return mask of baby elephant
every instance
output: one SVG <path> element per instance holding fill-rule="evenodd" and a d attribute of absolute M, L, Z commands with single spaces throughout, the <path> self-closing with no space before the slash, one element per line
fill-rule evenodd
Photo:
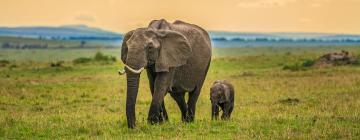
<path fill-rule="evenodd" d="M 232 84 L 225 80 L 216 80 L 213 84 L 210 90 L 210 98 L 212 105 L 212 119 L 218 119 L 219 112 L 219 108 L 220 106 L 223 111 L 223 113 L 221 117 L 224 121 L 225 120 L 229 119 L 233 109 L 234 105 L 234 89 Z"/>

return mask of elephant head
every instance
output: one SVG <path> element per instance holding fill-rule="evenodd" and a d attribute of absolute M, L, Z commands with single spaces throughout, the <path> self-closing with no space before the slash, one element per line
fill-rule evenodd
<path fill-rule="evenodd" d="M 121 55 L 121 59 L 125 66 L 125 70 L 127 77 L 127 88 L 126 111 L 127 119 L 129 128 L 133 128 L 135 125 L 135 108 L 136 98 L 138 93 L 139 79 L 141 71 L 145 68 L 154 67 L 155 72 L 169 72 L 169 68 L 176 67 L 186 64 L 187 60 L 190 56 L 192 51 L 188 41 L 181 33 L 175 31 L 163 29 L 160 30 L 152 28 L 140 28 L 129 32 L 125 36 L 122 44 Z"/>
<path fill-rule="evenodd" d="M 230 90 L 228 86 L 224 84 L 219 81 L 215 81 L 210 90 L 210 99 L 213 105 L 215 105 L 219 103 L 224 103 L 230 100 Z"/>

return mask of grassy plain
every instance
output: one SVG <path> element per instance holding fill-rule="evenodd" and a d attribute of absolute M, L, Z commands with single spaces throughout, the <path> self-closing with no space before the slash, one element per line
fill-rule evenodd
<path fill-rule="evenodd" d="M 52 40 L 44 39 L 32 38 L 12 37 L 4 36 L 0 36 L 0 47 L 3 47 L 4 44 L 9 44 L 22 46 L 25 45 L 33 45 L 42 46 L 46 45 L 49 49 L 62 48 L 60 49 L 69 48 L 80 47 L 83 42 L 83 47 L 100 48 L 106 48 L 117 46 L 119 45 L 119 42 L 115 41 L 103 40 L 105 41 L 97 40 L 83 40 L 85 41 L 77 40 Z"/>
<path fill-rule="evenodd" d="M 149 125 L 146 120 L 151 99 L 146 72 L 142 74 L 138 98 L 136 106 L 137 128 L 130 131 L 126 126 L 125 106 L 126 90 L 125 77 L 117 75 L 116 71 L 123 66 L 121 62 L 111 63 L 91 62 L 87 64 L 74 64 L 70 61 L 79 57 L 89 57 L 100 51 L 107 55 L 119 56 L 119 49 L 106 49 L 102 50 L 90 49 L 54 49 L 32 50 L 0 50 L 0 60 L 10 60 L 10 64 L 0 67 L 0 139 L 84 139 L 199 139 L 360 139 L 360 66 L 343 66 L 323 68 L 310 68 L 299 71 L 290 71 L 282 69 L 284 65 L 298 63 L 308 59 L 314 59 L 327 52 L 347 50 L 354 54 L 360 54 L 360 47 L 294 47 L 290 48 L 258 47 L 250 47 L 246 48 L 238 48 L 214 49 L 214 55 L 209 72 L 197 104 L 196 119 L 194 123 L 187 124 L 181 123 L 180 112 L 174 100 L 168 95 L 165 100 L 166 107 L 170 118 L 169 122 L 159 125 Z M 211 121 L 210 112 L 209 88 L 212 82 L 218 79 L 227 79 L 235 85 L 235 106 L 232 118 L 228 121 Z M 64 60 L 64 64 L 59 67 L 50 67 L 50 62 Z"/>

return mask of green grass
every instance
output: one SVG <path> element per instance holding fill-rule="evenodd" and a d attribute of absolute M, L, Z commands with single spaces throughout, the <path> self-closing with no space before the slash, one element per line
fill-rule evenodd
<path fill-rule="evenodd" d="M 97 50 L 27 50 L 23 51 L 11 50 L 0 50 L 0 59 L 10 60 L 10 64 L 0 68 L 0 139 L 125 139 L 360 139 L 360 66 L 344 66 L 324 68 L 311 68 L 300 71 L 283 70 L 283 66 L 315 58 L 326 52 L 344 49 L 349 50 L 355 54 L 360 54 L 360 50 L 356 47 L 282 48 L 244 48 L 214 49 L 214 55 L 209 72 L 197 104 L 196 119 L 194 123 L 186 124 L 181 122 L 180 111 L 175 102 L 168 94 L 165 101 L 170 121 L 160 125 L 149 125 L 146 120 L 151 99 L 145 72 L 142 74 L 138 98 L 136 106 L 137 126 L 134 130 L 127 129 L 125 112 L 126 84 L 125 76 L 119 76 L 116 71 L 124 66 L 119 62 L 108 64 L 94 62 L 78 65 L 71 62 L 73 58 L 93 56 Z M 231 121 L 211 121 L 209 93 L 210 84 L 217 79 L 227 79 L 233 83 L 236 91 L 235 96 L 235 106 Z M 52 60 L 65 60 L 61 67 L 50 67 Z M 116 50 L 101 50 L 104 54 L 118 56 Z M 51 59 L 49 53 L 55 55 L 57 59 Z M 35 55 L 31 55 L 30 51 L 36 51 Z M 295 98 L 299 102 L 292 102 Z"/>
<path fill-rule="evenodd" d="M 239 48 L 213 48 L 213 58 L 232 57 L 251 57 L 264 56 L 271 57 L 276 56 L 276 59 L 282 59 L 287 56 L 296 56 L 305 58 L 317 58 L 323 54 L 336 51 L 347 50 L 356 54 L 360 54 L 360 47 L 243 47 Z M 11 49 L 0 49 L 0 60 L 7 59 L 5 60 L 28 61 L 41 61 L 45 62 L 50 61 L 57 61 L 62 60 L 71 61 L 77 58 L 82 57 L 89 57 L 93 56 L 96 52 L 100 51 L 107 55 L 111 55 L 120 58 L 120 54 L 121 50 L 119 45 L 119 48 L 115 48 L 105 49 L 100 47 L 99 49 L 78 49 L 74 48 L 64 49 L 27 49 L 23 50 Z M 284 61 L 285 62 L 292 62 L 292 60 Z"/>

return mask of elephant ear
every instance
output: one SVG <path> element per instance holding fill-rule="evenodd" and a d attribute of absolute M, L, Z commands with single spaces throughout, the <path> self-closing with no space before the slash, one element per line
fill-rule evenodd
<path fill-rule="evenodd" d="M 230 90 L 228 86 L 224 84 L 221 84 L 221 85 L 223 88 L 223 93 L 225 93 L 221 96 L 220 103 L 222 103 L 226 102 L 230 100 Z"/>
<path fill-rule="evenodd" d="M 170 30 L 170 26 L 168 22 L 164 19 L 159 19 L 161 20 L 155 20 L 151 21 L 149 25 L 148 24 L 148 28 L 157 29 L 159 29 Z"/>
<path fill-rule="evenodd" d="M 168 72 L 170 67 L 177 67 L 183 65 L 187 63 L 187 59 L 191 56 L 192 52 L 192 50 L 187 39 L 186 40 L 185 36 L 178 32 L 169 30 L 157 30 L 156 32 L 160 39 L 161 45 L 160 49 L 159 56 L 155 63 L 155 71 L 158 72 Z"/>
<path fill-rule="evenodd" d="M 132 31 L 130 31 L 127 33 L 125 35 L 123 39 L 121 50 L 121 59 L 125 65 L 126 62 L 127 54 L 127 52 L 128 48 L 126 44 L 126 43 L 130 38 L 132 35 L 134 31 L 133 29 Z"/>

